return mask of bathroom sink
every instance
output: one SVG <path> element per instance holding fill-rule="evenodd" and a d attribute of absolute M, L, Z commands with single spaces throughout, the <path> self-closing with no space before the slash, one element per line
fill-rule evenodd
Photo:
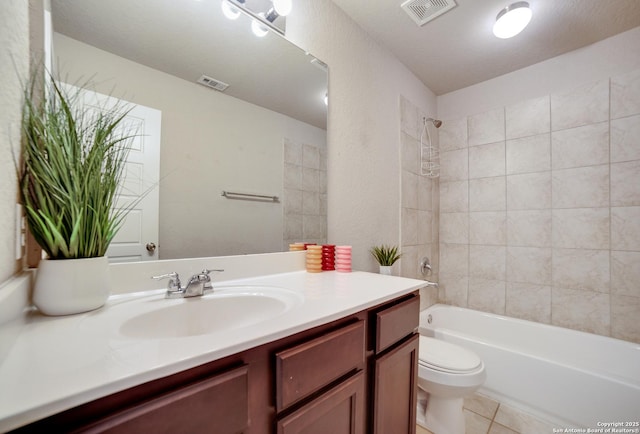
<path fill-rule="evenodd" d="M 271 319 L 283 314 L 302 302 L 303 298 L 299 293 L 281 288 L 264 286 L 226 286 L 214 288 L 213 293 L 199 297 L 155 300 L 153 309 L 130 317 L 120 327 L 120 333 L 128 337 L 144 339 L 185 337 L 232 331 Z"/>

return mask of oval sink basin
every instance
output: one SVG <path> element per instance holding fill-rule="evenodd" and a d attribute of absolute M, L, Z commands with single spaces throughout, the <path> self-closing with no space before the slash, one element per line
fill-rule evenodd
<path fill-rule="evenodd" d="M 155 309 L 132 317 L 124 322 L 120 328 L 121 334 L 129 337 L 146 339 L 153 338 L 170 338 L 195 336 L 234 330 L 256 324 L 278 316 L 288 311 L 302 301 L 302 296 L 296 292 L 274 287 L 250 286 L 232 287 L 228 286 L 215 288 L 213 293 L 198 297 L 157 301 Z"/>

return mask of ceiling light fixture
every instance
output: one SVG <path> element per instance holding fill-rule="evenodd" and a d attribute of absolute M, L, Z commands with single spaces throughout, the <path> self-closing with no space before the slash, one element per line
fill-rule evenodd
<path fill-rule="evenodd" d="M 499 12 L 496 18 L 496 22 L 493 27 L 493 32 L 496 37 L 503 39 L 510 38 L 518 34 L 527 26 L 530 21 L 533 13 L 529 7 L 529 2 L 521 1 L 512 4 L 506 7 Z"/>
<path fill-rule="evenodd" d="M 292 10 L 292 0 L 272 0 L 273 6 L 273 7 L 279 16 L 285 16 L 289 15 Z"/>
<path fill-rule="evenodd" d="M 259 20 L 254 18 L 251 27 L 254 34 L 259 37 L 264 37 L 268 32 L 268 28 L 264 23 Z M 265 13 L 259 13 L 257 16 L 263 20 L 271 24 L 280 16 L 273 7 Z"/>
<path fill-rule="evenodd" d="M 222 0 L 221 6 L 222 10 L 223 13 L 225 17 L 231 20 L 235 20 L 239 17 L 241 12 L 240 11 L 237 7 L 233 5 L 227 0 Z M 238 1 L 240 4 L 244 3 L 244 0 L 240 0 L 242 1 Z"/>

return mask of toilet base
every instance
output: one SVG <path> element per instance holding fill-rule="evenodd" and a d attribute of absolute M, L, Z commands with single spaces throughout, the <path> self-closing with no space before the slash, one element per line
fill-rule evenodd
<path fill-rule="evenodd" d="M 463 410 L 463 398 L 445 398 L 429 395 L 420 389 L 418 394 L 417 423 L 435 434 L 465 434 L 465 420 Z"/>

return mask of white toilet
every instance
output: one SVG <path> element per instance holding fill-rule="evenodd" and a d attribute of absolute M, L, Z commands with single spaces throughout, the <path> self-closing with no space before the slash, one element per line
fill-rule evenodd
<path fill-rule="evenodd" d="M 453 344 L 440 340 L 424 336 L 419 337 L 418 394 L 417 423 L 435 434 L 465 434 L 465 421 L 463 413 L 463 398 L 471 394 L 484 383 L 486 376 L 484 364 L 480 358 L 474 352 Z"/>

